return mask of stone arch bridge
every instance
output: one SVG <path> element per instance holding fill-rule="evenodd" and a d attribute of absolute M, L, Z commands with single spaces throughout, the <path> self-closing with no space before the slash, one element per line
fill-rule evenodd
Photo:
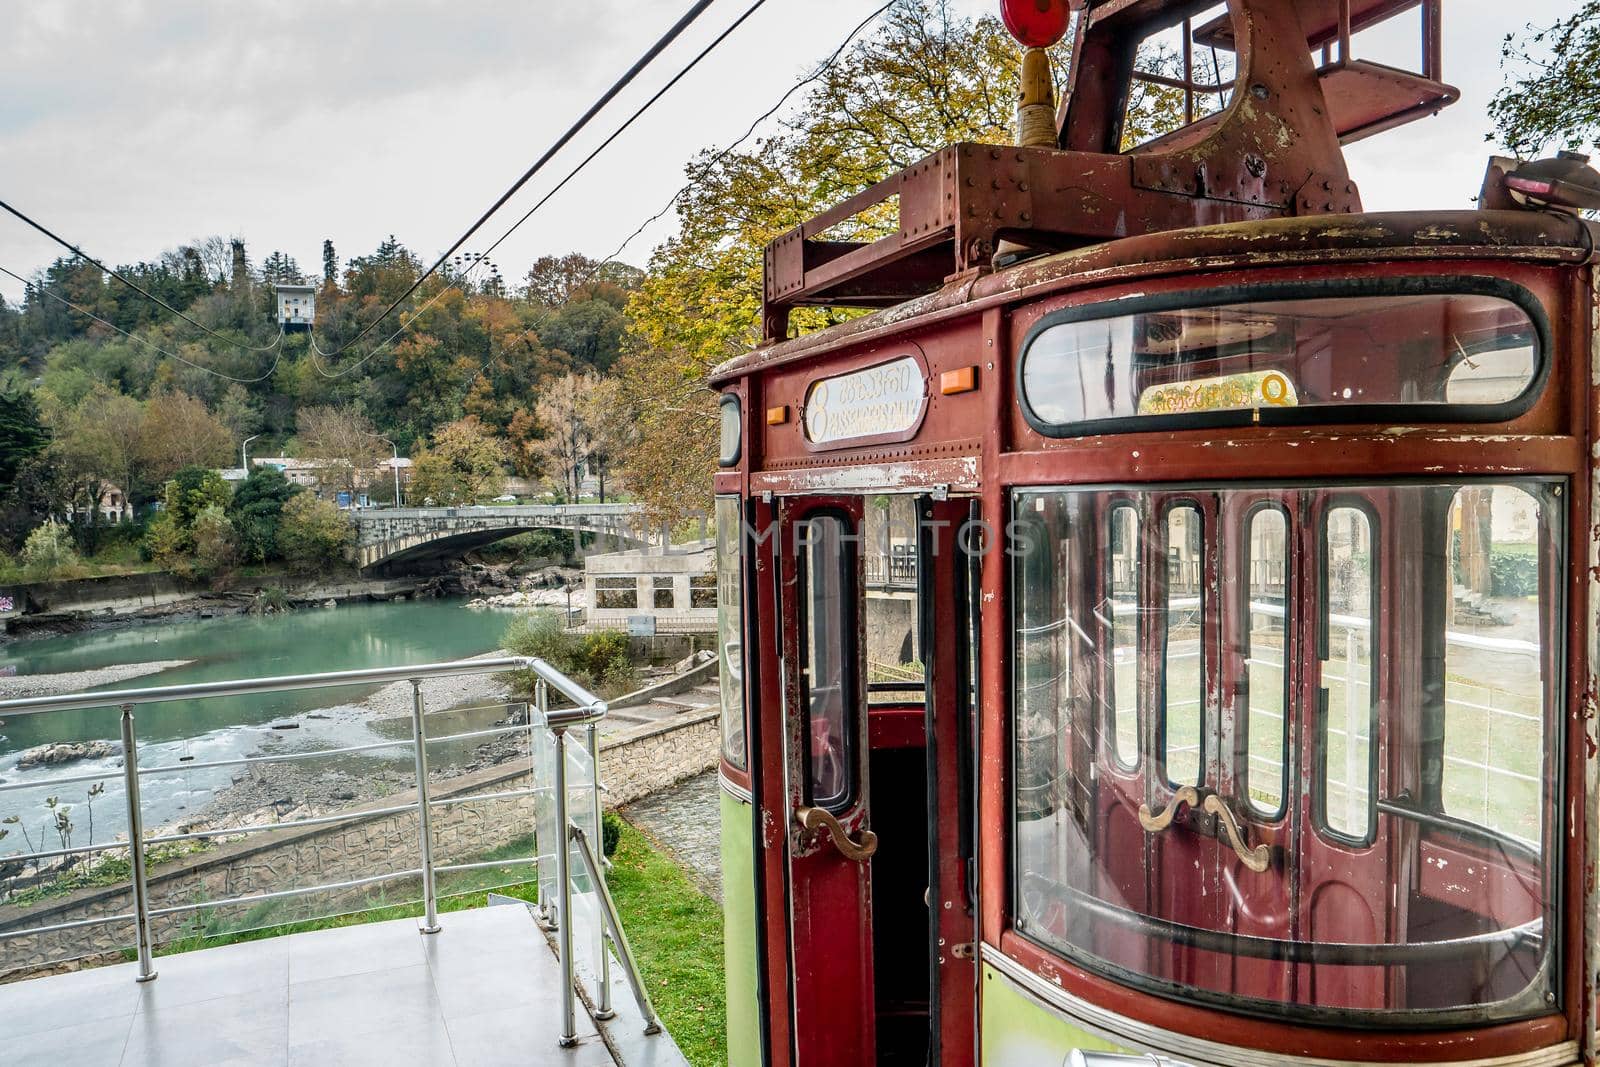
<path fill-rule="evenodd" d="M 400 566 L 423 567 L 456 557 L 493 542 L 526 531 L 544 529 L 603 535 L 619 547 L 646 547 L 662 540 L 661 532 L 648 529 L 640 504 L 580 504 L 564 505 L 469 506 L 445 508 L 390 508 L 355 511 L 350 514 L 357 533 L 357 560 L 362 571 L 380 571 Z"/>

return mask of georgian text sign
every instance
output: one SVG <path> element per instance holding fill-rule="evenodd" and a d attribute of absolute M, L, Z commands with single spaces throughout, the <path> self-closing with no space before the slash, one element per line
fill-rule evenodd
<path fill-rule="evenodd" d="M 917 357 L 909 355 L 869 368 L 816 381 L 809 388 L 804 405 L 804 435 L 813 445 L 822 446 L 908 438 L 919 425 L 927 400 L 927 378 Z"/>

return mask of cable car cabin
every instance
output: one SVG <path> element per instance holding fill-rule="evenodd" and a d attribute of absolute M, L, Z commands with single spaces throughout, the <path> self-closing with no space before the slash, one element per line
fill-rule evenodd
<path fill-rule="evenodd" d="M 1172 1064 L 1595 1064 L 1596 656 L 1596 232 L 1573 211 L 1598 186 L 1579 160 L 1492 165 L 1479 210 L 1366 215 L 1339 153 L 1340 132 L 1320 102 L 1325 68 L 1350 78 L 1349 28 L 1413 4 L 1235 2 L 1206 38 L 1238 45 L 1230 105 L 1178 140 L 1115 154 L 1105 70 L 1130 72 L 1131 39 L 1199 15 L 1204 5 L 1089 3 L 1075 16 L 1073 84 L 1044 146 L 956 145 L 775 242 L 767 258 L 766 345 L 720 368 L 723 471 L 716 477 L 723 702 L 722 806 L 730 1061 L 739 1067 L 1032 1067 L 1155 1055 Z M 1445 96 L 1435 54 L 1400 99 L 1363 96 L 1359 130 Z M 887 196 L 899 196 L 899 229 L 873 242 L 829 242 L 821 232 Z M 814 304 L 885 309 L 793 337 L 790 312 Z M 1027 17 L 1053 8 L 1027 0 L 1006 13 L 1029 44 Z M 1263 114 L 1292 135 L 1259 139 Z M 1312 55 L 1331 36 L 1343 58 Z"/>

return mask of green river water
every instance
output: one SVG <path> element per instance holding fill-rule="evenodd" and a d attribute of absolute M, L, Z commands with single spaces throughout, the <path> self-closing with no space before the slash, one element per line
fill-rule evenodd
<path fill-rule="evenodd" d="M 447 661 L 495 650 L 514 614 L 467 608 L 462 601 L 424 600 L 399 603 L 360 603 L 267 616 L 230 616 L 16 641 L 0 646 L 0 675 L 63 674 L 125 664 L 183 660 L 189 664 L 104 687 L 109 690 Z M 181 701 L 137 707 L 135 714 L 142 767 L 235 759 L 264 751 L 299 751 L 359 744 L 398 735 L 400 721 L 380 722 L 357 706 L 380 688 L 371 685 L 196 701 Z M 16 814 L 36 823 L 47 795 L 80 800 L 81 783 L 56 790 L 52 778 L 106 772 L 108 809 L 117 810 L 111 794 L 120 791 L 120 756 L 65 764 L 57 768 L 18 768 L 18 754 L 42 743 L 118 739 L 118 711 L 107 709 L 7 716 L 0 726 L 0 817 Z M 226 771 L 155 777 L 146 782 L 145 805 L 155 823 L 196 807 L 230 781 Z M 409 764 L 408 750 L 391 754 Z M 122 820 L 110 813 L 108 830 Z M 288 733 L 271 727 L 298 724 Z M 12 851 L 9 839 L 0 854 Z"/>

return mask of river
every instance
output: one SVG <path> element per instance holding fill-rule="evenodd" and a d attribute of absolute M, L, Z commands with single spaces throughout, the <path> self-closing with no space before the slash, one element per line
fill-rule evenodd
<path fill-rule="evenodd" d="M 466 607 L 463 601 L 425 600 L 400 603 L 364 603 L 264 616 L 233 616 L 23 640 L 0 646 L 0 675 L 60 674 L 134 663 L 189 661 L 182 665 L 103 688 L 107 690 L 445 661 L 495 650 L 514 615 Z M 192 816 L 237 779 L 239 768 L 203 769 L 198 765 L 268 752 L 276 754 L 363 744 L 409 734 L 409 727 L 361 706 L 379 687 L 365 686 L 147 705 L 135 711 L 142 768 L 174 767 L 172 774 L 154 774 L 143 780 L 143 804 L 148 825 L 161 826 Z M 51 794 L 73 807 L 74 843 L 85 842 L 91 781 L 56 785 L 59 778 L 105 773 L 104 793 L 92 802 L 97 842 L 126 830 L 119 756 L 23 770 L 16 766 L 21 752 L 48 742 L 116 741 L 120 733 L 116 709 L 10 716 L 0 727 L 0 820 L 18 816 L 22 824 L 0 822 L 14 831 L 26 827 L 36 849 L 50 815 L 44 803 Z M 411 763 L 409 748 L 341 766 L 358 773 L 376 763 Z M 0 857 L 26 848 L 15 831 L 0 846 Z M 59 846 L 52 828 L 46 847 Z"/>

